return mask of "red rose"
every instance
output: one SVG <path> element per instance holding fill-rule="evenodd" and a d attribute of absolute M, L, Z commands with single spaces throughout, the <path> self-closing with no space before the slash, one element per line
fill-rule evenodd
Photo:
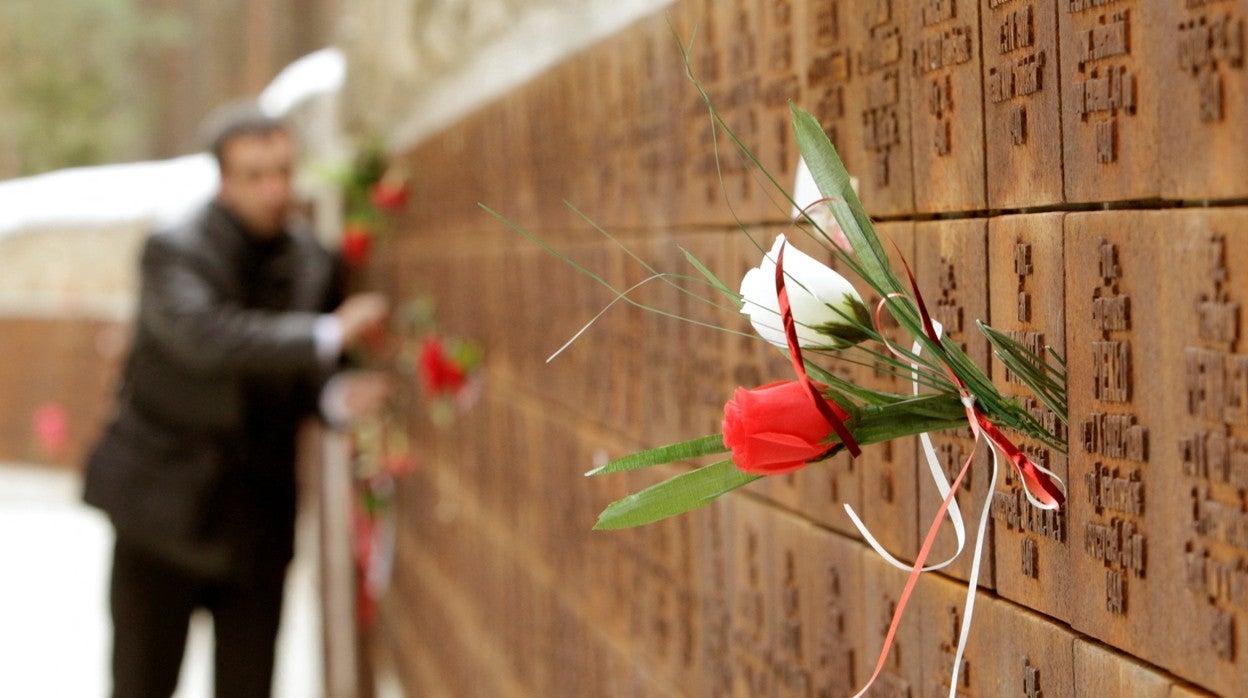
<path fill-rule="evenodd" d="M 447 356 L 441 338 L 435 335 L 424 339 L 419 362 L 421 375 L 425 388 L 426 394 L 436 396 L 457 391 L 464 385 L 466 378 L 464 371 Z"/>
<path fill-rule="evenodd" d="M 367 227 L 357 224 L 348 224 L 344 230 L 341 242 L 341 249 L 343 257 L 347 264 L 352 267 L 358 267 L 364 264 L 367 260 L 371 249 L 372 233 Z"/>
<path fill-rule="evenodd" d="M 370 190 L 370 199 L 375 206 L 384 211 L 393 213 L 403 208 L 407 203 L 410 191 L 405 183 L 394 184 L 383 180 L 376 183 Z"/>
<path fill-rule="evenodd" d="M 792 472 L 827 454 L 832 447 L 826 440 L 833 428 L 816 407 L 806 386 L 799 381 L 781 381 L 750 390 L 738 387 L 732 399 L 725 406 L 725 414 L 722 426 L 724 444 L 732 449 L 732 460 L 737 468 L 749 474 L 772 475 Z"/>

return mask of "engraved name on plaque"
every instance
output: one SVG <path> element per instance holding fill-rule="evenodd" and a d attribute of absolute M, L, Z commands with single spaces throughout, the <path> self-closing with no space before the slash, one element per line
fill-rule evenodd
<path fill-rule="evenodd" d="M 1102 201 L 1152 197 L 1160 194 L 1160 162 L 1158 156 L 1158 100 L 1162 98 L 1155 62 L 1163 46 L 1157 34 L 1161 24 L 1163 2 L 1132 0 L 1064 0 L 1060 7 L 1059 34 L 1061 38 L 1063 142 L 1066 200 L 1073 202 Z"/>
<path fill-rule="evenodd" d="M 1171 0 L 1164 3 L 1167 13 L 1162 24 L 1167 40 L 1159 58 L 1159 71 L 1167 83 L 1167 103 L 1160 116 L 1162 161 L 1169 166 L 1163 168 L 1163 197 L 1184 199 L 1210 199 L 1248 196 L 1248 158 L 1243 157 L 1248 140 L 1243 124 L 1248 120 L 1248 68 L 1245 64 L 1248 0 Z M 1190 158 L 1191 153 L 1200 153 L 1200 158 Z"/>
<path fill-rule="evenodd" d="M 852 173 L 861 181 L 861 197 L 869 213 L 874 216 L 907 214 L 914 212 L 914 199 L 911 136 L 909 48 L 906 42 L 906 4 L 900 0 L 854 0 L 837 4 L 846 8 L 842 13 L 853 50 L 850 60 L 853 89 L 844 92 L 849 118 L 845 131 L 834 145 L 846 153 L 845 160 L 856 168 Z"/>
<path fill-rule="evenodd" d="M 761 0 L 720 0 L 714 3 L 720 18 L 725 54 L 725 75 L 719 101 L 715 104 L 727 126 L 744 146 L 754 153 L 762 153 L 763 135 L 762 117 L 765 107 L 762 99 L 763 37 L 761 30 Z M 718 145 L 721 149 L 718 166 L 723 178 L 724 195 L 742 220 L 758 221 L 774 211 L 757 177 L 754 165 L 738 151 L 738 145 L 722 133 Z"/>
<path fill-rule="evenodd" d="M 986 643 L 970 641 L 961 659 L 957 680 L 952 692 L 950 684 L 964 612 L 966 585 L 935 575 L 925 575 L 916 587 L 915 611 L 922 641 L 923 691 L 916 691 L 914 695 L 935 696 L 955 695 L 961 697 L 986 695 L 1001 684 L 995 674 L 997 667 Z M 987 609 L 979 607 L 974 618 L 976 631 L 982 631 L 989 621 Z"/>
<path fill-rule="evenodd" d="M 761 47 L 763 54 L 760 58 L 762 79 L 760 90 L 760 131 L 756 155 L 762 166 L 788 190 L 793 184 L 787 181 L 792 177 L 799 153 L 793 131 L 790 103 L 807 106 L 802 72 L 807 62 L 807 35 L 804 24 L 808 4 L 807 0 L 760 0 L 762 18 Z M 759 214 L 771 221 L 782 215 L 787 206 L 778 207 L 770 201 L 784 202 L 760 177 Z"/>
<path fill-rule="evenodd" d="M 1063 213 L 1045 213 L 991 218 L 988 239 L 991 295 L 990 324 L 1050 362 L 1057 361 L 1047 353 L 1049 347 L 1064 359 L 1066 355 L 1063 262 Z M 1018 477 L 1009 466 L 1002 468 L 992 506 L 996 560 L 996 589 L 1000 595 L 1060 619 L 1070 621 L 1070 601 L 1076 587 L 1069 569 L 1068 511 L 1033 508 Z M 1053 435 L 1065 440 L 1068 430 L 1060 417 L 1033 396 L 1024 384 L 994 359 L 991 378 L 1004 395 L 1016 397 Z M 1065 454 L 1026 439 L 1018 442 L 1031 459 L 1069 484 Z"/>
<path fill-rule="evenodd" d="M 907 56 L 910 73 L 914 179 L 924 185 L 915 187 L 915 208 L 920 212 L 980 210 L 986 207 L 985 179 L 984 126 L 983 119 L 979 3 L 972 0 L 921 0 L 909 3 L 909 26 L 914 40 Z"/>
<path fill-rule="evenodd" d="M 981 0 L 981 11 L 984 63 L 983 72 L 988 206 L 994 209 L 1059 203 L 1064 199 L 1061 160 L 1061 115 L 1058 85 L 1057 14 L 1061 0 Z"/>
<path fill-rule="evenodd" d="M 1244 245 L 1248 231 L 1248 209 L 1208 209 L 1167 212 L 1167 255 L 1181 272 L 1166 277 L 1166 319 L 1173 329 L 1162 334 L 1168 339 L 1164 365 L 1174 367 L 1168 374 L 1167 422 L 1174 425 L 1158 448 L 1175 467 L 1159 505 L 1166 508 L 1168 521 L 1161 555 L 1168 564 L 1164 571 L 1180 591 L 1172 591 L 1175 614 L 1183 619 L 1168 636 L 1175 642 L 1163 665 L 1187 679 L 1224 694 L 1236 693 L 1248 682 L 1248 522 L 1248 346 L 1244 341 L 1244 303 L 1248 301 L 1248 250 Z"/>
<path fill-rule="evenodd" d="M 800 104 L 817 119 L 840 154 L 848 170 L 857 174 L 861 179 L 865 174 L 860 166 L 859 149 L 850 147 L 850 133 L 857 133 L 851 126 L 851 121 L 857 121 L 857 115 L 852 113 L 849 100 L 851 95 L 861 88 L 856 78 L 856 65 L 850 41 L 850 33 L 855 23 L 850 0 L 808 0 L 804 4 L 806 14 L 804 25 L 798 31 L 804 31 L 807 50 L 805 69 L 805 102 Z"/>
<path fill-rule="evenodd" d="M 872 675 L 898 603 L 899 596 L 906 582 L 906 573 L 891 566 L 872 551 L 864 548 L 862 565 L 863 583 L 859 591 L 863 618 L 864 649 L 858 663 L 860 680 L 864 681 Z M 921 628 L 913 619 L 922 612 L 917 606 L 921 598 L 912 595 L 907 608 L 907 616 L 899 626 L 886 662 L 871 690 L 872 695 L 905 697 L 922 695 L 923 670 Z"/>
<path fill-rule="evenodd" d="M 1066 216 L 1066 260 L 1083 260 L 1067 266 L 1067 311 L 1068 380 L 1070 424 L 1068 498 L 1072 574 L 1080 586 L 1071 615 L 1076 629 L 1138 655 L 1155 652 L 1165 640 L 1154 630 L 1167 607 L 1164 596 L 1169 591 L 1157 568 L 1162 556 L 1156 549 L 1161 502 L 1165 493 L 1154 431 L 1162 425 L 1157 410 L 1166 400 L 1159 376 L 1158 303 L 1154 244 L 1162 230 L 1155 212 L 1104 212 Z"/>
<path fill-rule="evenodd" d="M 971 359 L 988 372 L 988 343 L 974 323 L 988 317 L 987 223 L 982 219 L 921 222 L 915 225 L 916 249 L 914 264 L 916 276 L 932 318 L 942 325 L 944 334 L 959 344 Z M 988 498 L 989 468 L 985 443 L 977 447 L 969 427 L 933 433 L 931 439 L 940 467 L 951 484 L 969 457 L 974 460 L 955 495 L 968 528 L 968 546 L 973 543 L 974 525 Z M 919 466 L 919 536 L 925 535 L 943 500 L 924 465 Z M 992 529 L 990 525 L 985 531 L 979 584 L 987 589 L 994 586 Z M 956 549 L 956 539 L 947 520 L 930 554 L 933 561 L 948 559 Z M 972 555 L 964 554 L 944 572 L 964 581 L 968 579 Z"/>
<path fill-rule="evenodd" d="M 977 603 L 971 641 L 986 645 L 991 649 L 981 655 L 980 670 L 988 673 L 992 682 L 979 685 L 997 687 L 1000 694 L 1037 698 L 1079 695 L 1073 684 L 1072 645 L 1076 635 L 1066 626 L 1010 602 L 981 596 Z"/>
<path fill-rule="evenodd" d="M 803 616 L 808 647 L 812 654 L 805 662 L 811 667 L 812 689 L 807 695 L 817 698 L 832 698 L 852 694 L 863 678 L 858 672 L 858 660 L 864 653 L 864 617 L 859 598 L 863 583 L 860 546 L 853 540 L 810 526 L 798 560 L 800 577 L 807 601 Z"/>

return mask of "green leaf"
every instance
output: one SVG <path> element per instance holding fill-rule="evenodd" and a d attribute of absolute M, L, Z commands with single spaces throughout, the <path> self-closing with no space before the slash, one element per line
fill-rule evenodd
<path fill-rule="evenodd" d="M 729 450 L 723 443 L 722 435 L 717 433 L 687 441 L 671 444 L 627 455 L 586 473 L 587 476 L 627 471 L 718 453 L 723 453 Z"/>
<path fill-rule="evenodd" d="M 690 511 L 712 501 L 717 497 L 762 477 L 741 471 L 734 466 L 731 460 L 724 460 L 680 475 L 618 500 L 607 507 L 600 515 L 594 529 L 599 530 L 619 529 L 647 524 Z"/>
<path fill-rule="evenodd" d="M 829 199 L 828 205 L 851 245 L 868 282 L 884 293 L 901 292 L 905 291 L 892 271 L 885 251 L 861 203 L 852 188 L 850 176 L 834 147 L 819 123 L 811 114 L 793 105 L 795 135 L 801 153 L 821 193 Z"/>
<path fill-rule="evenodd" d="M 700 273 L 701 273 L 710 284 L 734 302 L 739 310 L 743 305 L 742 297 L 738 293 L 734 292 L 728 287 L 708 268 L 694 255 L 681 246 L 680 249 L 689 263 Z"/>

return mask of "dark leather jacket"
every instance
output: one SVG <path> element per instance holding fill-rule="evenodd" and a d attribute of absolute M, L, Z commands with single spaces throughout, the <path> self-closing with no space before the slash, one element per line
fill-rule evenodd
<path fill-rule="evenodd" d="M 301 419 L 315 411 L 319 391 L 332 372 L 317 359 L 313 330 L 318 314 L 331 311 L 341 298 L 338 261 L 306 233 L 292 232 L 273 241 L 259 242 L 221 205 L 213 203 L 187 225 L 150 236 L 142 253 L 140 294 L 132 348 L 119 391 L 117 413 L 88 461 L 84 499 L 109 513 L 120 539 L 142 546 L 187 569 L 210 577 L 238 573 L 256 556 L 289 560 L 293 535 L 295 430 Z"/>

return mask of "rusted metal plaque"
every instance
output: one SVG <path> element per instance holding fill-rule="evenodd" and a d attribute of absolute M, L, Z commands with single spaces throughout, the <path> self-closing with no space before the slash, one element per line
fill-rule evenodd
<path fill-rule="evenodd" d="M 776 696 L 848 695 L 856 678 L 855 658 L 861 654 L 863 641 L 861 609 L 857 602 L 861 581 L 861 555 L 855 542 L 786 512 L 770 511 L 763 514 L 771 518 L 773 539 L 766 563 L 769 577 L 767 594 L 774 612 L 772 623 L 772 643 L 765 655 L 771 674 L 771 686 Z"/>
<path fill-rule="evenodd" d="M 727 128 L 746 149 L 759 154 L 764 143 L 762 87 L 765 73 L 764 36 L 762 32 L 762 0 L 719 0 L 713 3 L 720 31 L 717 36 L 723 51 L 724 71 L 714 105 L 722 117 Z M 722 177 L 718 209 L 723 223 L 734 223 L 736 218 L 749 223 L 759 222 L 775 213 L 755 167 L 722 128 L 717 128 L 719 152 L 717 178 Z"/>
<path fill-rule="evenodd" d="M 731 593 L 730 644 L 733 686 L 736 695 L 771 695 L 774 679 L 771 657 L 775 643 L 775 632 L 778 600 L 773 593 L 771 560 L 775 550 L 776 512 L 747 498 L 734 498 L 729 589 Z"/>
<path fill-rule="evenodd" d="M 810 653 L 805 660 L 811 671 L 813 690 L 809 695 L 820 696 L 849 695 L 865 678 L 857 672 L 858 658 L 865 653 L 866 621 L 860 602 L 864 582 L 860 547 L 856 542 L 812 526 L 807 529 L 803 548 L 798 551 L 799 580 L 807 600 L 803 608 L 803 626 Z"/>
<path fill-rule="evenodd" d="M 659 15 L 641 21 L 636 28 L 636 39 L 632 45 L 633 59 L 639 63 L 640 94 L 639 111 L 633 116 L 637 154 L 639 224 L 646 226 L 663 226 L 674 220 L 677 207 L 682 198 L 684 146 L 679 127 L 682 110 L 681 98 L 688 84 L 684 77 L 679 45 L 666 21 Z"/>
<path fill-rule="evenodd" d="M 911 143 L 911 38 L 907 33 L 906 3 L 896 0 L 851 0 L 837 3 L 834 15 L 849 38 L 851 49 L 849 70 L 853 71 L 852 87 L 843 92 L 848 119 L 836 145 L 853 168 L 850 172 L 860 180 L 862 201 L 872 216 L 909 214 L 915 211 Z"/>
<path fill-rule="evenodd" d="M 849 171 L 856 174 L 861 181 L 865 176 L 865 150 L 850 143 L 851 133 L 858 133 L 861 115 L 850 111 L 850 101 L 855 91 L 863 89 L 863 78 L 858 75 L 851 34 L 855 31 L 863 32 L 861 21 L 849 3 L 841 1 L 807 0 L 803 4 L 805 15 L 798 27 L 806 46 L 806 60 L 804 66 L 804 100 L 797 103 L 818 119 Z"/>
<path fill-rule="evenodd" d="M 1194 1 L 1161 3 L 1167 12 L 1161 22 L 1165 38 L 1158 59 L 1160 75 L 1165 86 L 1165 105 L 1160 115 L 1163 197 L 1197 200 L 1248 196 L 1248 128 L 1248 70 L 1245 65 L 1245 34 L 1248 29 L 1248 1 L 1244 0 L 1205 2 Z"/>
<path fill-rule="evenodd" d="M 863 548 L 863 579 L 860 602 L 863 615 L 864 650 L 858 659 L 858 687 L 872 675 L 907 577 L 906 573 L 891 566 L 871 551 Z M 884 668 L 872 688 L 872 694 L 891 696 L 922 696 L 922 636 L 916 608 L 919 598 L 912 596 L 907 606 L 906 615 L 898 629 Z"/>
<path fill-rule="evenodd" d="M 1063 213 L 1046 213 L 990 218 L 988 240 L 991 299 L 990 324 L 1054 364 L 1057 360 L 1047 354 L 1050 347 L 1064 360 L 1066 354 Z M 997 592 L 1004 597 L 1069 622 L 1071 600 L 1078 585 L 1071 576 L 1069 565 L 1070 551 L 1067 510 L 1047 511 L 1033 507 L 1025 496 L 1022 484 L 1008 464 L 1003 463 L 992 505 Z M 1028 388 L 994 359 L 992 366 L 992 381 L 1006 396 L 1016 396 L 1057 438 L 1066 439 L 1065 415 L 1060 416 L 1036 399 Z M 1066 455 L 1032 440 L 1016 440 L 1034 462 L 1056 473 L 1073 490 L 1067 471 Z"/>
<path fill-rule="evenodd" d="M 966 585 L 935 574 L 928 574 L 921 578 L 915 589 L 914 606 L 907 621 L 919 623 L 921 640 L 922 688 L 913 695 L 936 696 L 950 696 L 950 683 L 965 609 Z M 1002 684 L 996 673 L 999 648 L 994 644 L 988 609 L 978 606 L 973 617 L 974 634 L 969 638 L 956 682 L 956 695 L 978 696 L 994 694 Z M 980 594 L 979 601 L 986 604 L 992 601 L 987 595 Z"/>
<path fill-rule="evenodd" d="M 1171 682 L 1163 674 L 1131 658 L 1099 645 L 1082 639 L 1076 639 L 1074 645 L 1074 676 L 1078 695 L 1089 695 L 1101 698 L 1164 698 L 1170 694 Z"/>
<path fill-rule="evenodd" d="M 988 207 L 992 209 L 1015 208 L 1059 203 L 1063 201 L 1061 114 L 1058 85 L 1058 56 L 1057 17 L 1060 0 L 980 0 L 983 47 L 983 86 Z"/>
<path fill-rule="evenodd" d="M 978 0 L 924 0 L 908 3 L 907 31 L 911 40 L 907 57 L 911 74 L 911 113 L 916 212 L 931 212 L 980 210 L 986 207 L 983 89 Z"/>
<path fill-rule="evenodd" d="M 807 32 L 804 23 L 808 14 L 808 0 L 759 0 L 761 15 L 760 51 L 761 81 L 759 88 L 759 131 L 757 157 L 763 168 L 787 191 L 791 189 L 799 155 L 793 129 L 790 103 L 806 106 L 803 73 L 808 62 Z M 766 220 L 778 221 L 787 220 L 791 204 L 760 172 L 755 175 L 760 197 L 758 214 Z"/>
<path fill-rule="evenodd" d="M 678 137 L 682 143 L 684 158 L 678 165 L 683 171 L 683 197 L 674 213 L 676 224 L 687 227 L 724 222 L 722 208 L 723 195 L 716 173 L 716 155 L 712 124 L 701 95 L 691 85 L 679 92 L 681 105 Z M 697 40 L 689 54 L 690 68 L 702 87 L 716 104 L 720 102 L 723 84 L 728 80 L 725 71 L 726 52 L 725 45 L 726 28 L 712 0 L 685 0 L 673 6 L 672 24 L 678 34 L 686 41 L 696 33 Z"/>
<path fill-rule="evenodd" d="M 1160 136 L 1158 114 L 1161 100 L 1171 100 L 1157 70 L 1159 55 L 1168 49 L 1160 39 L 1165 3 L 1148 0 L 1065 0 L 1059 9 L 1063 143 L 1066 200 L 1080 202 L 1151 198 L 1160 195 Z"/>
<path fill-rule="evenodd" d="M 1166 231 L 1158 212 L 1070 213 L 1066 218 L 1066 304 L 1070 432 L 1068 513 L 1072 576 L 1078 585 L 1071 616 L 1074 628 L 1138 656 L 1155 659 L 1164 653 L 1167 632 L 1181 619 L 1174 615 L 1171 597 L 1181 580 L 1165 575 L 1166 558 L 1175 556 L 1159 547 L 1165 526 L 1181 524 L 1167 517 L 1165 473 L 1178 464 L 1166 461 L 1158 445 L 1174 438 L 1172 428 L 1165 424 L 1163 407 L 1169 398 L 1164 389 L 1164 373 L 1178 369 L 1162 364 L 1158 331 L 1162 324 L 1163 305 L 1159 290 L 1158 242 Z"/>
<path fill-rule="evenodd" d="M 649 665 L 678 684 L 686 684 L 698 674 L 699 609 L 695 601 L 697 591 L 692 582 L 694 575 L 694 538 L 697 526 L 693 517 L 681 516 L 643 527 L 638 531 L 640 548 L 634 551 L 641 561 L 643 568 L 639 586 L 634 586 L 629 592 L 636 595 L 633 602 L 640 616 L 640 622 L 633 637 L 644 647 L 642 653 L 649 658 Z"/>
<path fill-rule="evenodd" d="M 1151 552 L 1166 590 L 1166 617 L 1175 619 L 1161 635 L 1170 643 L 1164 655 L 1153 660 L 1186 679 L 1223 694 L 1232 695 L 1248 687 L 1248 347 L 1244 335 L 1243 307 L 1248 301 L 1248 208 L 1167 211 L 1161 214 L 1160 258 L 1166 260 L 1166 271 L 1159 270 L 1163 329 L 1156 335 L 1164 347 L 1155 381 L 1164 382 L 1162 430 L 1150 445 L 1164 469 L 1147 475 L 1161 486 L 1148 491 L 1149 505 L 1165 517 Z"/>
<path fill-rule="evenodd" d="M 732 695 L 734 675 L 731 642 L 733 608 L 734 521 L 739 497 L 729 496 L 720 498 L 688 515 L 694 523 L 693 536 L 695 555 L 693 563 L 698 622 L 694 645 L 699 672 L 691 693 L 698 695 Z"/>
<path fill-rule="evenodd" d="M 988 318 L 987 223 L 981 219 L 924 222 L 915 224 L 915 271 L 920 289 L 933 318 L 943 326 L 944 332 L 961 346 L 970 358 L 987 370 L 988 344 L 975 325 L 975 320 Z M 967 426 L 959 430 L 934 433 L 931 438 L 939 464 L 951 484 L 968 458 L 973 461 L 956 495 L 968 532 L 966 553 L 945 571 L 965 581 L 972 565 L 970 551 L 979 514 L 987 504 L 989 479 L 987 444 L 976 445 Z M 942 499 L 924 464 L 919 462 L 919 535 L 921 540 L 936 515 Z M 946 517 L 928 562 L 944 560 L 956 551 L 956 537 Z M 988 526 L 979 582 L 982 587 L 993 588 L 992 529 Z"/>
<path fill-rule="evenodd" d="M 977 603 L 970 643 L 984 646 L 984 669 L 994 677 L 996 690 L 990 690 L 980 695 L 1019 695 L 1029 698 L 1042 698 L 1046 696 L 1073 696 L 1082 694 L 1075 687 L 1073 669 L 1073 648 L 1076 636 L 1069 628 L 1009 602 L 981 596 Z"/>

